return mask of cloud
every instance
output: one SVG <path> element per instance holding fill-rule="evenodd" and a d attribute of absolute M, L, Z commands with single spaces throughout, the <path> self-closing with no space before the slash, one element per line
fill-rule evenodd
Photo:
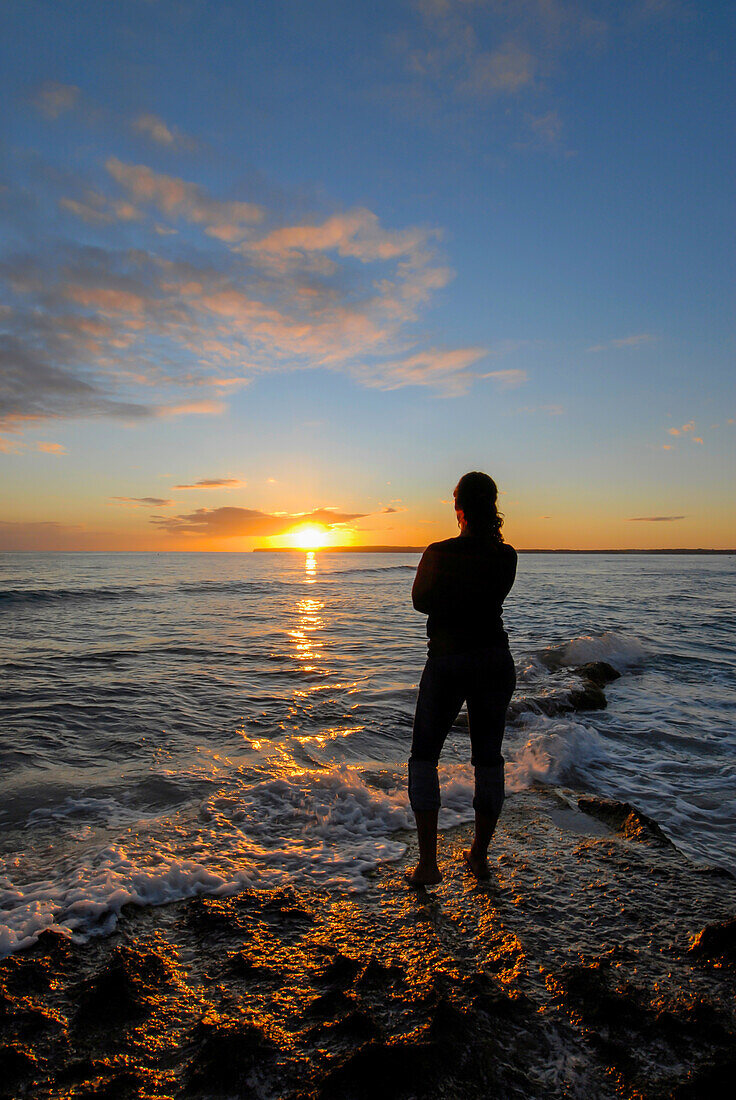
<path fill-rule="evenodd" d="M 438 253 L 439 231 L 429 226 L 386 227 L 374 213 L 362 207 L 318 219 L 291 219 L 278 226 L 265 208 L 247 202 L 219 200 L 197 184 L 112 158 L 107 159 L 111 189 L 123 187 L 124 195 L 82 186 L 78 194 L 68 195 L 68 178 L 58 200 L 64 213 L 84 220 L 95 229 L 95 244 L 34 232 L 26 247 L 0 265 L 0 304 L 5 332 L 0 337 L 0 430 L 19 432 L 30 422 L 52 418 L 107 417 L 151 421 L 182 415 L 217 415 L 225 410 L 224 396 L 266 372 L 314 369 L 341 371 L 361 384 L 386 389 L 419 384 L 447 396 L 466 391 L 475 378 L 473 367 L 487 352 L 481 347 L 438 348 L 424 345 L 418 323 L 428 302 L 454 275 Z M 157 233 L 161 214 L 203 233 L 195 248 L 182 255 L 180 238 Z M 125 224 L 137 219 L 136 246 L 132 248 Z M 65 232 L 65 218 L 55 224 Z"/>
<path fill-rule="evenodd" d="M 69 525 L 53 521 L 22 522 L 0 521 L 0 551 L 38 551 L 76 549 L 88 539 L 89 535 L 81 525 Z"/>
<path fill-rule="evenodd" d="M 695 429 L 695 421 L 691 420 L 679 427 L 671 427 L 667 429 L 668 434 L 674 437 L 685 436 L 689 436 L 692 442 L 703 445 L 704 441 L 702 437 L 694 435 Z"/>
<path fill-rule="evenodd" d="M 151 411 L 154 416 L 164 419 L 187 415 L 221 415 L 226 409 L 224 402 L 215 400 L 205 400 L 201 401 L 190 401 L 177 404 L 153 406 Z"/>
<path fill-rule="evenodd" d="M 116 221 L 137 221 L 142 219 L 142 214 L 134 205 L 126 201 L 112 200 L 94 190 L 87 189 L 82 199 L 74 199 L 63 196 L 59 201 L 60 208 L 80 218 L 89 224 L 108 224 Z"/>
<path fill-rule="evenodd" d="M 52 417 L 115 415 L 128 419 L 137 419 L 151 415 L 147 406 L 127 401 L 111 399 L 99 385 L 85 380 L 66 366 L 57 366 L 48 362 L 45 354 L 36 347 L 25 344 L 13 334 L 0 334 L 0 431 L 21 431 L 28 423 Z"/>
<path fill-rule="evenodd" d="M 527 123 L 533 138 L 533 144 L 551 146 L 559 143 L 563 127 L 562 120 L 557 110 L 550 110 L 539 116 L 528 116 Z"/>
<path fill-rule="evenodd" d="M 154 497 L 149 497 L 135 498 L 123 496 L 113 496 L 109 499 L 119 504 L 126 504 L 161 507 L 172 505 L 175 501 L 166 499 Z"/>
<path fill-rule="evenodd" d="M 493 51 L 479 51 L 470 56 L 470 70 L 467 79 L 460 84 L 460 89 L 475 95 L 485 95 L 495 93 L 513 94 L 533 82 L 537 63 L 535 58 L 529 50 L 515 42 L 509 41 Z"/>
<path fill-rule="evenodd" d="M 653 516 L 631 517 L 627 518 L 629 522 L 674 522 L 686 519 L 687 517 L 683 515 L 674 515 L 672 516 Z"/>
<path fill-rule="evenodd" d="M 56 455 L 65 455 L 68 453 L 66 448 L 62 444 L 51 442 L 38 442 L 36 445 L 36 449 L 41 452 Z"/>
<path fill-rule="evenodd" d="M 317 524 L 330 528 L 343 525 L 364 517 L 368 513 L 341 513 L 335 510 L 323 508 L 308 513 L 298 514 L 279 513 L 271 514 L 255 510 L 233 507 L 224 507 L 215 509 L 201 508 L 192 513 L 171 517 L 155 517 L 150 521 L 171 534 L 182 534 L 213 538 L 224 538 L 250 536 L 272 536 L 285 534 L 307 524 Z"/>
<path fill-rule="evenodd" d="M 73 85 L 67 85 L 52 81 L 46 81 L 38 89 L 33 97 L 33 103 L 42 115 L 50 120 L 55 120 L 61 115 L 71 110 L 78 104 L 80 97 L 80 89 Z"/>
<path fill-rule="evenodd" d="M 386 390 L 391 390 L 411 385 L 432 385 L 445 394 L 461 394 L 466 392 L 474 377 L 467 370 L 487 353 L 482 347 L 449 350 L 435 349 L 419 352 L 407 357 L 372 366 L 365 374 L 367 384 Z"/>
<path fill-rule="evenodd" d="M 479 376 L 484 379 L 491 379 L 498 383 L 502 388 L 513 388 L 523 384 L 529 379 L 526 371 L 521 369 L 508 369 L 485 373 Z"/>
<path fill-rule="evenodd" d="M 150 113 L 144 113 L 137 116 L 131 123 L 133 129 L 158 145 L 174 150 L 181 149 L 192 149 L 197 145 L 193 140 L 174 127 L 169 125 L 157 115 Z"/>
<path fill-rule="evenodd" d="M 175 485 L 171 488 L 178 490 L 201 489 L 201 488 L 210 489 L 233 488 L 246 486 L 246 482 L 233 478 L 218 478 L 214 479 L 203 479 L 191 484 L 183 484 Z"/>
<path fill-rule="evenodd" d="M 203 226 L 206 232 L 223 240 L 229 240 L 244 235 L 248 227 L 261 221 L 264 215 L 262 208 L 256 204 L 240 201 L 218 200 L 209 195 L 205 189 L 197 184 L 159 173 L 144 165 L 126 164 L 114 156 L 108 158 L 105 166 L 112 178 L 126 190 L 135 202 L 151 205 L 168 217 L 179 218 L 196 225 Z"/>
<path fill-rule="evenodd" d="M 613 339 L 605 343 L 598 344 L 587 348 L 587 352 L 592 353 L 597 353 L 613 349 L 636 347 L 656 341 L 657 337 L 652 334 L 646 333 L 640 333 L 625 337 Z"/>
<path fill-rule="evenodd" d="M 392 231 L 383 228 L 375 214 L 363 207 L 344 214 L 335 215 L 321 223 L 286 226 L 275 230 L 259 240 L 241 244 L 241 250 L 263 255 L 272 260 L 293 260 L 315 252 L 336 252 L 339 256 L 356 258 L 364 262 L 393 259 L 412 254 L 427 241 L 427 231 L 416 229 Z"/>

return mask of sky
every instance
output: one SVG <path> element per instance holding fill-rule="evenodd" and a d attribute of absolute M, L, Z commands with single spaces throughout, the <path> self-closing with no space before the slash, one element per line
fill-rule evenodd
<path fill-rule="evenodd" d="M 5 0 L 0 11 L 0 472 L 0 550 L 237 550 L 290 545 L 423 545 L 457 533 L 451 490 L 466 470 L 483 469 L 497 481 L 506 538 L 519 548 L 735 547 L 734 226 L 735 7 L 720 0 L 267 0 Z"/>

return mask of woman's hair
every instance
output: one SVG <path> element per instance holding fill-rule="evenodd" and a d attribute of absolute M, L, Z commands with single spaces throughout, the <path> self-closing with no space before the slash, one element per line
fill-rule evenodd
<path fill-rule="evenodd" d="M 499 543 L 503 543 L 501 528 L 503 524 L 503 517 L 498 511 L 496 502 L 498 494 L 497 486 L 490 476 L 482 472 L 475 471 L 464 474 L 460 479 L 454 491 L 455 505 L 456 510 L 462 510 L 470 530 L 475 534 L 486 534 Z"/>

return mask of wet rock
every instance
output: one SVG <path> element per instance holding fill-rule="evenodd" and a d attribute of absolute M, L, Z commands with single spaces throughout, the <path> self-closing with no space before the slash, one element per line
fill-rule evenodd
<path fill-rule="evenodd" d="M 393 963 L 383 964 L 372 955 L 356 983 L 356 987 L 375 985 L 384 986 L 405 982 L 405 973 L 402 967 Z"/>
<path fill-rule="evenodd" d="M 578 806 L 581 811 L 602 821 L 628 839 L 635 839 L 651 843 L 655 843 L 672 848 L 674 847 L 655 821 L 629 803 L 589 796 L 578 799 Z"/>
<path fill-rule="evenodd" d="M 51 978 L 51 967 L 43 961 L 23 954 L 7 956 L 0 964 L 0 981 L 7 992 L 25 995 L 32 992 L 37 993 L 44 993 L 49 989 Z"/>
<path fill-rule="evenodd" d="M 438 1002 L 433 1012 L 428 1030 L 430 1039 L 440 1044 L 454 1044 L 463 1039 L 467 1039 L 472 1028 L 471 1022 L 468 1015 L 447 999 L 443 997 Z"/>
<path fill-rule="evenodd" d="M 298 923 L 311 924 L 315 921 L 314 914 L 303 904 L 294 892 L 286 891 L 280 894 L 276 894 L 266 900 L 261 907 L 261 912 L 266 919 L 273 918 L 277 920 L 279 924 L 285 920 Z"/>
<path fill-rule="evenodd" d="M 33 1054 L 26 1049 L 14 1044 L 6 1044 L 0 1050 L 0 1089 L 10 1084 L 14 1084 L 34 1073 L 37 1066 L 37 1061 Z"/>
<path fill-rule="evenodd" d="M 343 954 L 339 951 L 325 967 L 319 977 L 320 981 L 326 984 L 342 987 L 352 984 L 362 967 L 362 963 Z"/>
<path fill-rule="evenodd" d="M 723 957 L 730 959 L 736 959 L 736 917 L 729 920 L 708 924 L 695 935 L 689 949 L 691 954 L 708 958 Z"/>
<path fill-rule="evenodd" d="M 70 960 L 74 950 L 69 936 L 47 929 L 40 933 L 36 942 L 27 949 L 24 955 L 42 956 L 55 966 L 62 966 Z"/>
<path fill-rule="evenodd" d="M 736 1081 L 736 1056 L 732 1055 L 715 1064 L 704 1067 L 694 1072 L 683 1082 L 676 1086 L 671 1095 L 673 1100 L 718 1100 L 732 1097 L 734 1092 L 734 1081 Z"/>
<path fill-rule="evenodd" d="M 238 950 L 228 955 L 226 965 L 232 973 L 240 977 L 264 981 L 276 981 L 281 979 L 278 972 L 253 960 L 245 950 Z"/>
<path fill-rule="evenodd" d="M 355 1006 L 354 1000 L 338 989 L 334 989 L 316 997 L 307 1007 L 306 1011 L 308 1015 L 322 1018 L 335 1016 L 346 1011 L 352 1010 Z"/>
<path fill-rule="evenodd" d="M 530 1003 L 528 999 L 524 994 L 517 992 L 515 996 L 511 997 L 502 990 L 484 973 L 480 972 L 466 977 L 461 984 L 461 989 L 469 998 L 474 1011 L 483 1013 L 489 1016 L 512 1019 L 520 1016 L 529 1011 Z"/>
<path fill-rule="evenodd" d="M 576 689 L 572 689 L 569 694 L 570 704 L 575 711 L 585 711 L 605 709 L 607 706 L 607 702 L 605 694 L 601 688 L 592 681 L 587 680 L 583 680 L 582 686 Z"/>
<path fill-rule="evenodd" d="M 88 1058 L 72 1060 L 58 1070 L 56 1076 L 58 1084 L 66 1084 L 92 1080 L 107 1075 L 110 1068 L 108 1063 Z"/>
<path fill-rule="evenodd" d="M 31 1038 L 54 1029 L 58 1029 L 62 1026 L 57 1019 L 38 1008 L 23 1006 L 12 1015 L 12 1024 L 15 1034 L 21 1037 Z"/>
<path fill-rule="evenodd" d="M 229 933 L 244 927 L 241 915 L 233 906 L 230 899 L 211 898 L 200 896 L 191 900 L 185 911 L 188 921 L 198 929 L 209 934 L 218 932 Z"/>
<path fill-rule="evenodd" d="M 75 1091 L 75 1097 L 82 1097 L 91 1100 L 131 1100 L 145 1095 L 146 1081 L 143 1075 L 134 1070 L 125 1070 L 103 1081 L 97 1081 L 88 1088 Z M 109 1067 L 106 1068 L 109 1073 Z"/>
<path fill-rule="evenodd" d="M 251 1080 L 262 1066 L 272 1060 L 276 1051 L 275 1045 L 255 1025 L 241 1024 L 236 1026 L 226 1025 L 205 1018 L 199 1024 L 200 1048 L 190 1064 L 184 1090 L 187 1095 L 217 1096 L 222 1094 L 245 1099 L 257 1095 Z"/>
<path fill-rule="evenodd" d="M 613 666 L 606 662 L 601 661 L 590 662 L 576 668 L 576 672 L 583 678 L 599 688 L 603 687 L 621 677 L 621 675 Z"/>
<path fill-rule="evenodd" d="M 409 1043 L 405 1042 L 387 1043 L 373 1042 L 366 1045 L 350 1055 L 324 1078 L 317 1093 L 320 1100 L 375 1100 L 376 1096 L 390 1097 L 394 1100 L 407 1095 L 413 1096 L 432 1095 L 442 1071 L 442 1051 L 437 1043 Z"/>
<path fill-rule="evenodd" d="M 347 1041 L 354 1044 L 382 1038 L 383 1032 L 381 1027 L 373 1018 L 363 1011 L 359 1009 L 350 1012 L 345 1016 L 333 1023 L 323 1024 L 310 1030 L 307 1034 L 309 1039 L 334 1039 L 340 1041 Z"/>
<path fill-rule="evenodd" d="M 615 1028 L 640 1029 L 649 1022 L 649 1013 L 638 1001 L 635 990 L 626 986 L 619 989 L 609 987 L 607 967 L 597 962 L 589 966 L 573 965 L 566 968 L 558 977 L 556 983 L 558 991 L 554 999 L 559 1004 L 567 1003 L 588 1027 L 606 1026 Z"/>
<path fill-rule="evenodd" d="M 113 1022 L 123 1022 L 141 1017 L 150 1010 L 149 997 L 157 996 L 161 987 L 170 981 L 170 971 L 162 958 L 154 952 L 142 952 L 126 946 L 119 946 L 114 949 L 106 966 L 98 974 L 82 983 L 80 989 L 79 1007 L 75 1023 L 80 1024 L 106 1026 Z"/>

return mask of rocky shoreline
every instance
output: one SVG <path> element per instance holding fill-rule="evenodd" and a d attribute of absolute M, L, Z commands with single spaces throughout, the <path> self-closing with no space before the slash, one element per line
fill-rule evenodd
<path fill-rule="evenodd" d="M 378 868 L 365 894 L 308 891 L 250 892 L 231 898 L 204 897 L 157 908 L 126 908 L 113 936 L 77 945 L 48 930 L 32 948 L 0 962 L 0 1017 L 3 1033 L 0 1079 L 3 1096 L 43 1098 L 80 1097 L 152 1098 L 179 1097 L 341 1098 L 362 1097 L 715 1097 L 729 1093 L 736 1068 L 734 998 L 736 971 L 736 884 L 728 874 L 692 867 L 651 821 L 630 806 L 542 789 L 510 796 L 494 840 L 491 883 L 479 886 L 460 863 L 469 827 L 444 833 L 440 860 L 445 880 L 433 891 L 408 891 L 402 875 L 415 856 L 412 836 L 404 862 Z"/>

